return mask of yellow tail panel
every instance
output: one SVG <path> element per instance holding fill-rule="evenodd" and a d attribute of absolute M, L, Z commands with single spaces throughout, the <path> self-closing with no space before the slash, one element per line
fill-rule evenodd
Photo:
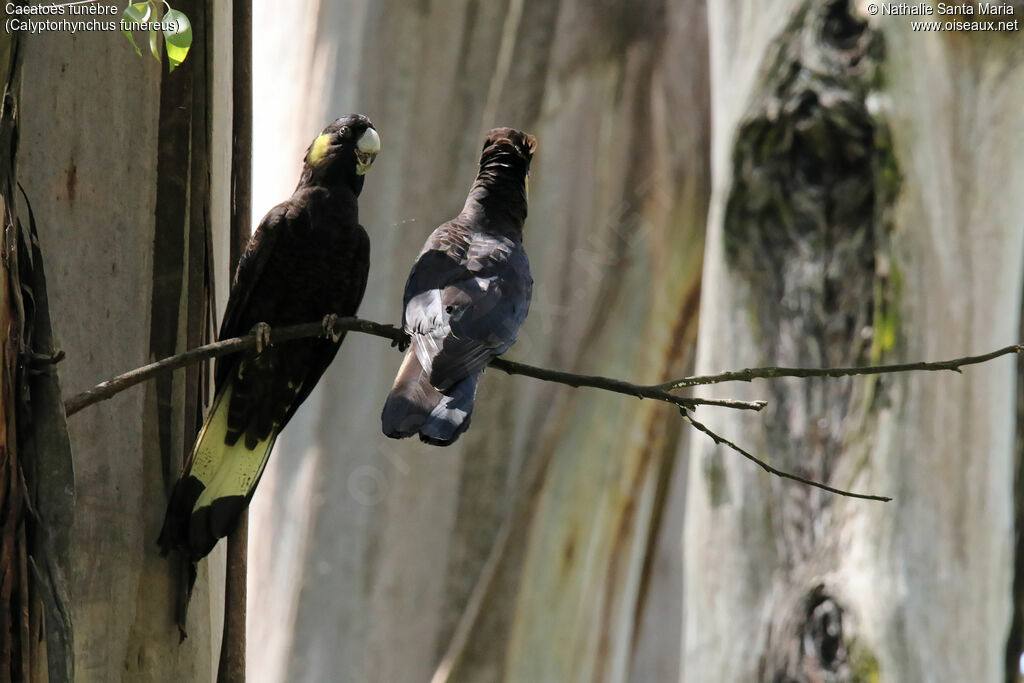
<path fill-rule="evenodd" d="M 226 446 L 228 408 L 232 389 L 229 384 L 218 398 L 197 439 L 189 473 L 200 481 L 205 487 L 193 509 L 209 506 L 214 499 L 231 496 L 250 496 L 263 471 L 276 437 L 275 433 L 259 443 L 251 450 L 246 448 L 244 435 L 232 446 Z"/>

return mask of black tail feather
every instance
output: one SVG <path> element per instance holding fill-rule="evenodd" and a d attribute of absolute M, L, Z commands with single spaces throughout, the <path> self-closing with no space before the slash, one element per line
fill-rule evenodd
<path fill-rule="evenodd" d="M 392 389 L 387 398 L 381 416 L 383 433 L 390 438 L 405 438 L 417 433 L 429 416 L 432 409 L 441 398 L 441 394 L 429 384 L 429 380 L 422 368 L 415 353 L 410 349 L 407 353 L 400 368 Z"/>
<path fill-rule="evenodd" d="M 431 385 L 414 352 L 410 350 L 406 355 L 382 412 L 382 432 L 390 438 L 405 438 L 419 433 L 421 440 L 432 445 L 445 446 L 454 442 L 469 426 L 477 384 L 478 374 L 465 378 L 443 393 Z"/>
<path fill-rule="evenodd" d="M 469 426 L 474 403 L 479 374 L 476 373 L 461 380 L 443 394 L 440 401 L 435 405 L 427 419 L 419 431 L 421 440 L 432 445 L 445 446 L 454 442 Z"/>
<path fill-rule="evenodd" d="M 161 555 L 166 556 L 170 550 L 175 549 L 190 557 L 194 555 L 190 538 L 190 526 L 193 507 L 205 488 L 202 482 L 188 474 L 184 474 L 176 483 L 172 491 L 168 505 L 163 526 L 158 541 L 161 548 Z"/>

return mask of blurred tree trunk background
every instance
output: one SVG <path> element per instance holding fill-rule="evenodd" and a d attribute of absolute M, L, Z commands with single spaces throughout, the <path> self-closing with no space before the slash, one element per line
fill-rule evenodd
<path fill-rule="evenodd" d="M 378 414 L 401 357 L 385 343 L 351 334 L 317 391 L 278 443 L 250 515 L 249 672 L 253 681 L 427 681 L 448 643 L 504 519 L 513 519 L 499 569 L 454 675 L 454 680 L 624 680 L 635 666 L 638 680 L 662 680 L 678 667 L 681 516 L 663 515 L 670 493 L 682 495 L 682 471 L 673 467 L 683 424 L 677 412 L 663 405 L 488 372 L 484 374 L 471 430 L 448 450 L 382 438 Z M 255 218 L 292 190 L 305 146 L 324 123 L 351 110 L 367 114 L 381 131 L 382 149 L 361 197 L 361 220 L 373 239 L 370 281 L 361 316 L 398 322 L 405 277 L 428 233 L 460 210 L 475 173 L 483 136 L 494 125 L 515 126 L 538 136 L 524 240 L 536 282 L 530 316 L 509 358 L 570 370 L 656 382 L 684 374 L 692 364 L 710 175 L 706 24 L 701 2 L 475 1 L 416 3 L 377 0 L 340 3 L 302 2 L 284 12 L 275 3 L 255 3 Z M 663 589 L 676 604 L 647 597 Z M 645 603 L 658 618 L 645 622 Z M 666 545 L 657 544 L 664 518 Z"/>
<path fill-rule="evenodd" d="M 701 2 L 393 2 L 305 3 L 292 14 L 257 2 L 257 103 L 256 124 L 256 216 L 291 188 L 304 144 L 326 120 L 355 109 L 370 115 L 382 132 L 384 149 L 362 195 L 362 217 L 374 240 L 371 282 L 363 314 L 397 321 L 403 280 L 425 234 L 458 210 L 473 173 L 481 134 L 493 125 L 519 126 L 539 136 L 526 240 L 537 282 L 533 310 L 511 358 L 651 382 L 688 371 L 694 340 L 705 224 L 709 235 L 703 280 L 698 371 L 766 364 L 835 365 L 941 358 L 988 350 L 1016 339 L 1021 271 L 1021 199 L 1005 191 L 1022 180 L 1020 33 L 913 33 L 906 17 L 866 17 L 860 5 L 787 1 L 715 4 L 706 18 Z M 769 477 L 701 436 L 686 432 L 668 408 L 487 373 L 472 430 L 449 451 L 383 441 L 376 432 L 379 407 L 399 358 L 376 341 L 351 335 L 313 404 L 284 436 L 254 506 L 250 592 L 250 673 L 254 680 L 324 680 L 341 670 L 349 680 L 425 681 L 446 649 L 473 585 L 507 517 L 510 538 L 453 680 L 525 680 L 994 680 L 1010 674 L 1016 646 L 1007 639 L 1013 615 L 1013 367 L 1010 358 L 957 374 L 723 385 L 701 393 L 771 400 L 764 415 L 701 411 L 708 424 L 781 466 L 839 485 L 895 495 L 891 505 L 845 500 Z M 672 467 L 690 449 L 696 456 L 688 467 Z"/>

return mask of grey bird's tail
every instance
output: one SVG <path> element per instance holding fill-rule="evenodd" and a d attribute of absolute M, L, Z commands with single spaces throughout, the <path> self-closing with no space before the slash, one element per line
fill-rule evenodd
<path fill-rule="evenodd" d="M 410 349 L 407 353 L 382 411 L 382 432 L 390 438 L 405 438 L 419 433 L 421 440 L 432 445 L 445 446 L 450 445 L 469 427 L 478 381 L 479 373 L 474 373 L 458 382 L 443 393 L 432 386 L 414 351 Z"/>

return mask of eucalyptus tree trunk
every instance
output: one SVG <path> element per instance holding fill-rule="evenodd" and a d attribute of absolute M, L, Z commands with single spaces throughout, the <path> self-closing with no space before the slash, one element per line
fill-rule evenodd
<path fill-rule="evenodd" d="M 172 73 L 149 56 L 138 57 L 121 31 L 46 32 L 22 35 L 24 77 L 19 95 L 20 131 L 18 178 L 34 209 L 46 272 L 55 346 L 67 354 L 58 367 L 65 397 L 111 376 L 203 342 L 218 314 L 213 305 L 214 285 L 223 290 L 228 283 L 228 177 L 230 141 L 230 7 L 196 2 L 176 2 L 192 22 L 195 38 L 188 60 Z M 173 563 L 159 556 L 156 543 L 168 490 L 192 441 L 201 412 L 203 369 L 198 367 L 126 392 L 67 419 L 74 459 L 74 526 L 56 529 L 68 543 L 68 586 L 76 678 L 81 681 L 213 680 L 220 638 L 223 571 L 222 552 L 202 564 L 187 624 L 188 639 L 180 644 L 174 609 L 184 580 Z M 51 666 L 50 681 L 71 680 L 55 675 Z"/>
<path fill-rule="evenodd" d="M 378 340 L 351 333 L 320 386 L 283 434 L 251 507 L 250 541 L 249 675 L 253 681 L 427 681 L 450 642 L 483 565 L 493 551 L 497 569 L 453 673 L 453 680 L 615 681 L 676 676 L 680 621 L 678 532 L 668 534 L 669 551 L 655 547 L 670 489 L 684 490 L 672 468 L 683 423 L 677 411 L 653 403 L 485 372 L 470 430 L 448 450 L 385 439 L 378 418 L 401 357 Z M 254 219 L 292 190 L 305 146 L 327 121 L 355 110 L 370 116 L 380 132 L 383 147 L 360 197 L 360 216 L 372 239 L 370 282 L 360 315 L 385 322 L 399 321 L 403 282 L 427 234 L 460 210 L 475 173 L 484 133 L 496 125 L 519 127 L 537 136 L 524 241 L 536 280 L 530 315 L 510 359 L 652 383 L 683 374 L 692 362 L 708 191 L 708 93 L 703 2 L 446 1 L 423 4 L 377 0 L 339 3 L 303 2 L 283 13 L 274 3 L 256 3 Z M 653 620 L 644 619 L 644 604 L 659 612 Z"/>
<path fill-rule="evenodd" d="M 0 680 L 71 680 L 74 669 L 67 588 L 69 527 L 73 506 L 73 489 L 70 448 L 55 363 L 62 357 L 54 350 L 45 275 L 32 208 L 17 184 L 17 155 L 21 113 L 20 88 L 23 72 L 21 41 L 16 33 L 0 37 L 0 79 L 4 96 L 0 105 L 0 290 L 0 510 Z"/>
<path fill-rule="evenodd" d="M 1024 48 L 1020 32 L 914 32 L 908 16 L 862 16 L 843 2 L 776 1 L 710 5 L 714 189 L 708 228 L 697 364 L 699 372 L 764 365 L 835 366 L 957 357 L 1001 347 L 1018 339 L 1024 222 L 1024 152 Z M 844 488 L 893 496 L 891 504 L 840 498 L 769 476 L 697 433 L 690 437 L 692 458 L 685 524 L 685 623 L 682 680 L 792 680 L 979 681 L 1014 680 L 1020 644 L 1006 645 L 1014 608 L 1014 362 L 1004 358 L 957 373 L 908 374 L 858 378 L 777 380 L 715 387 L 709 394 L 771 401 L 761 416 L 707 412 L 707 426 L 780 467 Z"/>

